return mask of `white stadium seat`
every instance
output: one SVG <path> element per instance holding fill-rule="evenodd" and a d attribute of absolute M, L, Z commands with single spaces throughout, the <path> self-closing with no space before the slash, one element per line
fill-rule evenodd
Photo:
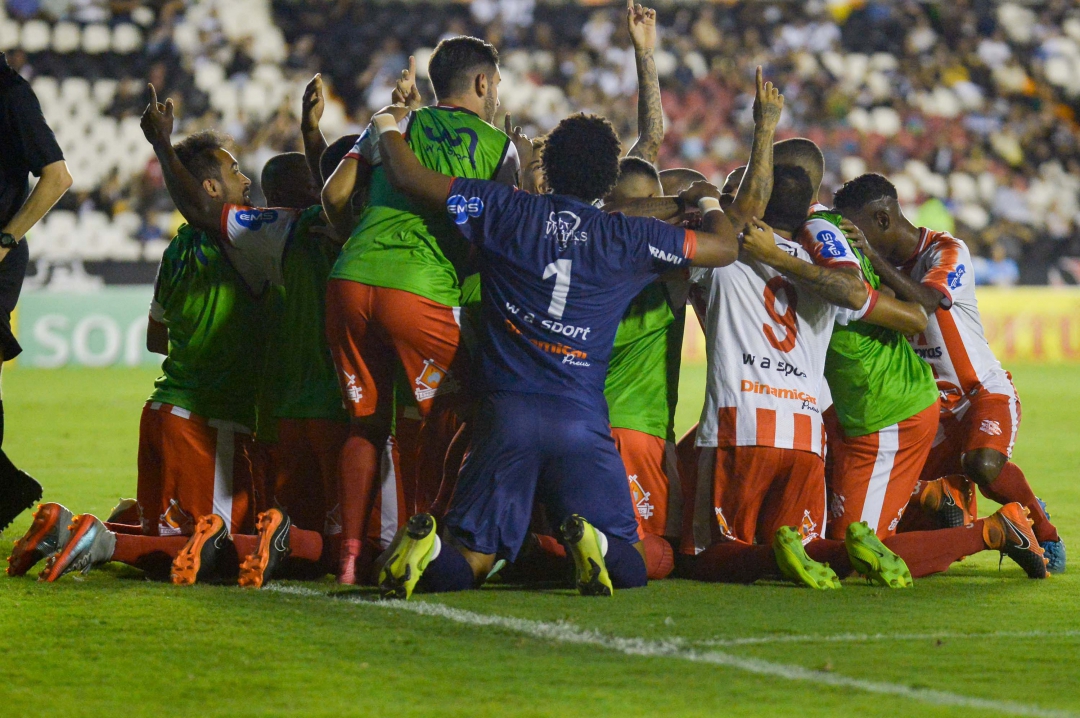
<path fill-rule="evenodd" d="M 20 24 L 0 18 L 0 51 L 7 51 L 19 46 L 20 40 Z"/>
<path fill-rule="evenodd" d="M 52 45 L 53 51 L 63 54 L 74 52 L 79 49 L 81 38 L 79 26 L 73 23 L 67 22 L 60 22 L 53 28 Z"/>
<path fill-rule="evenodd" d="M 129 54 L 135 52 L 143 47 L 143 39 L 141 31 L 134 24 L 128 23 L 120 23 L 113 29 L 112 38 L 112 48 L 114 52 L 121 54 Z"/>
<path fill-rule="evenodd" d="M 111 42 L 111 36 L 108 26 L 101 24 L 92 24 L 86 26 L 83 31 L 82 45 L 85 52 L 89 54 L 100 54 L 109 51 Z"/>
<path fill-rule="evenodd" d="M 28 53 L 35 53 L 48 49 L 50 43 L 51 33 L 50 25 L 37 19 L 26 23 L 22 26 L 19 47 Z"/>

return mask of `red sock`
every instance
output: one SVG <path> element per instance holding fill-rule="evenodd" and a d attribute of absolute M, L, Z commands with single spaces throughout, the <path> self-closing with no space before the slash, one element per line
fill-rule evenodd
<path fill-rule="evenodd" d="M 840 579 L 849 576 L 853 571 L 844 541 L 823 539 L 816 539 L 808 543 L 805 547 L 808 556 L 815 561 L 828 564 Z"/>
<path fill-rule="evenodd" d="M 370 515 L 375 493 L 378 488 L 377 477 L 380 454 L 379 449 L 354 426 L 344 444 L 340 456 L 340 494 L 342 518 L 342 540 L 359 542 L 364 535 L 368 519 Z"/>
<path fill-rule="evenodd" d="M 320 559 L 323 549 L 323 540 L 321 534 L 315 531 L 301 529 L 293 525 L 290 529 L 289 535 L 290 547 L 290 558 L 316 562 Z"/>
<path fill-rule="evenodd" d="M 1015 463 L 1007 462 L 996 479 L 987 487 L 980 486 L 980 490 L 983 495 L 1001 504 L 1019 502 L 1030 510 L 1030 517 L 1033 521 L 1033 530 L 1039 542 L 1060 540 L 1057 530 L 1049 520 L 1034 494 L 1021 469 Z"/>
<path fill-rule="evenodd" d="M 906 563 L 913 578 L 917 578 L 946 571 L 952 564 L 967 556 L 983 551 L 986 547 L 983 538 L 983 520 L 979 519 L 972 526 L 897 534 L 884 539 L 884 545 L 902 558 Z"/>
<path fill-rule="evenodd" d="M 111 560 L 133 566 L 149 573 L 166 572 L 171 565 L 172 561 L 189 540 L 188 536 L 170 536 L 166 537 L 135 535 L 127 533 L 117 533 L 115 549 Z"/>
<path fill-rule="evenodd" d="M 662 537 L 650 534 L 646 534 L 643 539 L 647 576 L 648 580 L 658 580 L 666 578 L 674 568 L 674 553 L 670 543 Z"/>
<path fill-rule="evenodd" d="M 687 562 L 689 568 L 688 577 L 700 581 L 732 583 L 750 583 L 763 578 L 779 578 L 779 573 L 771 546 L 748 544 L 736 541 L 724 541 L 713 545 Z"/>
<path fill-rule="evenodd" d="M 240 561 L 256 552 L 258 545 L 259 537 L 256 535 L 249 535 L 235 534 L 231 537 Z"/>
<path fill-rule="evenodd" d="M 141 525 L 136 525 L 124 523 L 103 522 L 107 529 L 117 534 L 144 535 L 143 530 Z"/>

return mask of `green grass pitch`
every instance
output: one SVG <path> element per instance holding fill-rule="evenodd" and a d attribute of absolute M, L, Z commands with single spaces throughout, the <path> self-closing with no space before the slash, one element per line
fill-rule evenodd
<path fill-rule="evenodd" d="M 279 584 L 279 590 L 245 591 L 228 587 L 175 587 L 147 582 L 135 569 L 112 566 L 50 585 L 0 576 L 0 716 L 79 715 L 473 715 L 1075 715 L 1080 711 L 1080 555 L 1074 552 L 1069 573 L 1041 582 L 1028 581 L 1017 567 L 986 552 L 906 591 L 885 591 L 849 578 L 841 591 L 824 594 L 785 585 L 720 586 L 668 580 L 606 599 L 584 599 L 568 591 L 530 592 L 494 587 L 464 595 L 422 597 L 405 608 L 376 603 L 370 590 L 340 592 L 332 582 Z M 143 369 L 15 370 L 4 371 L 8 453 L 46 485 L 46 497 L 78 511 L 107 512 L 119 497 L 134 494 L 138 417 L 154 373 Z M 1015 456 L 1050 509 L 1070 548 L 1079 552 L 1080 374 L 1075 367 L 1012 367 L 1023 402 L 1023 421 Z M 685 370 L 680 429 L 694 421 L 704 378 L 700 366 Z M 2 557 L 30 522 L 25 513 L 0 540 Z"/>

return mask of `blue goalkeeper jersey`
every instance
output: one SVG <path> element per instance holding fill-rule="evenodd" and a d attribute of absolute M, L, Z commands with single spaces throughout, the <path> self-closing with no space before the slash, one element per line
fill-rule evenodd
<path fill-rule="evenodd" d="M 697 244 L 694 232 L 653 219 L 610 214 L 569 196 L 529 194 L 491 181 L 457 178 L 452 182 L 446 208 L 461 232 L 477 249 L 476 263 L 481 277 L 482 297 L 477 386 L 480 391 L 506 391 L 565 396 L 580 401 L 602 403 L 607 367 L 618 325 L 631 300 L 662 273 L 690 264 Z"/>

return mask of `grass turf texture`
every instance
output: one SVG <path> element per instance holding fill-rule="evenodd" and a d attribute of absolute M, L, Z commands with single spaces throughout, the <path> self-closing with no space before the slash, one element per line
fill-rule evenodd
<path fill-rule="evenodd" d="M 1040 583 L 1030 581 L 1008 560 L 998 570 L 996 554 L 985 553 L 905 591 L 880 590 L 849 578 L 840 592 L 816 592 L 785 585 L 721 586 L 669 580 L 607 599 L 583 599 L 568 591 L 530 592 L 495 586 L 476 592 L 419 600 L 482 614 L 547 622 L 542 631 L 512 626 L 479 626 L 360 602 L 374 597 L 370 591 L 339 592 L 331 581 L 286 585 L 300 593 L 199 586 L 182 589 L 148 582 L 136 570 L 116 565 L 48 585 L 0 576 L 0 650 L 6 675 L 0 685 L 0 715 L 78 714 L 246 715 L 258 713 L 500 715 L 663 714 L 942 715 L 1016 712 L 1025 707 L 1040 715 L 1080 713 L 1080 556 L 1074 552 L 1069 573 Z M 139 412 L 154 373 L 141 369 L 19 370 L 3 372 L 8 426 L 5 449 L 46 486 L 45 496 L 76 511 L 107 512 L 120 496 L 133 496 Z M 1080 493 L 1074 477 L 1080 461 L 1080 377 L 1074 367 L 1013 367 L 1025 410 L 1016 455 L 1073 551 L 1080 549 Z M 826 683 L 847 678 L 1011 703 L 1012 711 L 873 694 L 859 687 Z M 694 421 L 704 380 L 700 366 L 684 371 L 680 431 Z M 0 541 L 2 557 L 30 522 L 25 512 Z M 601 646 L 584 644 L 556 621 L 600 633 Z M 784 676 L 803 667 L 802 681 L 755 673 L 751 669 L 779 665 Z M 719 650 L 723 666 L 691 660 Z M 644 639 L 615 651 L 615 637 Z M 979 497 L 984 515 L 993 505 Z"/>

